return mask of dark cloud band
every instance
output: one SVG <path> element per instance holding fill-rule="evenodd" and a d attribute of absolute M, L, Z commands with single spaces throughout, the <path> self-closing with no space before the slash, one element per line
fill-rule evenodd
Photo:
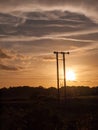
<path fill-rule="evenodd" d="M 15 71 L 19 70 L 17 67 L 9 66 L 1 64 L 0 65 L 0 69 L 2 70 Z"/>

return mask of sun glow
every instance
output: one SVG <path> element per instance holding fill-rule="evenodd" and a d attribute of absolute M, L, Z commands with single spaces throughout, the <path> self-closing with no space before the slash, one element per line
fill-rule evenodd
<path fill-rule="evenodd" d="M 74 71 L 72 70 L 68 70 L 66 73 L 66 80 L 73 81 L 77 80 L 76 79 L 76 76 Z"/>

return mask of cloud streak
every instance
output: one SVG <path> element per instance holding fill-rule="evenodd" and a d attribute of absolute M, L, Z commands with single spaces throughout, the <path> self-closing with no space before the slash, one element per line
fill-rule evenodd
<path fill-rule="evenodd" d="M 3 58 L 11 59 L 10 58 L 12 57 L 8 55 L 1 49 L 0 50 L 0 59 Z"/>
<path fill-rule="evenodd" d="M 1 64 L 0 63 L 0 68 L 1 70 L 12 71 L 17 71 L 23 68 L 20 67 L 17 67 L 9 66 Z"/>
<path fill-rule="evenodd" d="M 2 18 L 1 22 L 0 27 L 1 25 L 0 37 L 0 41 L 33 41 L 45 39 L 55 39 L 75 41 L 84 40 L 84 42 L 95 42 L 94 41 L 98 40 L 93 38 L 93 41 L 90 38 L 88 34 L 97 33 L 98 31 L 98 24 L 94 22 L 90 19 L 84 15 L 76 13 L 65 11 L 54 10 L 54 11 L 35 12 L 31 12 L 25 13 L 20 16 L 15 16 L 8 14 L 0 14 L 1 20 Z M 79 37 L 72 37 L 76 35 L 87 35 L 88 37 L 88 39 L 79 39 Z"/>
<path fill-rule="evenodd" d="M 73 12 L 79 12 L 91 17 L 92 17 L 96 20 L 98 20 L 98 14 L 97 16 L 98 8 L 98 1 L 96 0 L 84 0 L 86 1 L 82 0 L 59 0 L 61 1 L 57 0 L 50 1 L 46 0 L 40 0 L 42 1 L 36 0 L 37 1 L 33 0 L 32 1 L 30 0 L 22 0 L 18 1 L 14 0 L 10 0 L 6 1 L 7 0 L 2 1 L 2 0 L 0 2 L 0 6 L 1 6 L 0 10 L 4 12 L 7 11 L 5 12 L 11 11 L 9 12 L 18 11 L 24 11 L 24 9 L 27 13 L 28 11 L 41 10 L 52 10 L 56 9 L 63 10 L 69 10 Z"/>

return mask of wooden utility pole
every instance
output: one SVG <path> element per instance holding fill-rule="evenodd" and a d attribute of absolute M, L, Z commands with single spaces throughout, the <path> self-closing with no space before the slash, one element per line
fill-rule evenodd
<path fill-rule="evenodd" d="M 60 52 L 54 52 L 55 55 L 56 53 L 56 59 L 57 71 L 57 83 L 58 95 L 58 102 L 60 102 L 60 97 L 59 84 L 59 66 L 58 57 L 58 53 Z"/>
<path fill-rule="evenodd" d="M 54 54 L 56 54 L 56 58 L 57 72 L 57 82 L 58 96 L 58 103 L 60 100 L 60 92 L 59 88 L 60 90 L 59 81 L 59 60 L 58 55 L 61 54 L 62 54 L 63 58 L 63 69 L 64 83 L 64 97 L 66 102 L 66 72 L 65 59 L 65 54 L 69 54 L 69 52 L 56 52 L 55 50 Z"/>
<path fill-rule="evenodd" d="M 66 86 L 67 88 L 66 83 L 66 68 L 65 64 L 66 66 L 65 61 L 65 54 L 69 54 L 69 52 L 61 52 L 61 53 L 63 57 L 63 69 L 64 81 L 64 96 L 66 101 L 66 95 L 67 97 L 66 92 Z"/>

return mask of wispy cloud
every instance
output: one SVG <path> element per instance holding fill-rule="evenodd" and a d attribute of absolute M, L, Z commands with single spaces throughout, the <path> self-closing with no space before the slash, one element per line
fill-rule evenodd
<path fill-rule="evenodd" d="M 12 57 L 10 56 L 7 54 L 6 55 L 6 51 L 5 53 L 1 48 L 0 51 L 0 58 L 6 58 L 10 59 Z"/>
<path fill-rule="evenodd" d="M 9 12 L 16 11 L 23 11 L 28 12 L 36 10 L 52 10 L 56 9 L 63 10 L 69 10 L 73 12 L 78 12 L 86 14 L 86 15 L 91 17 L 95 19 L 96 20 L 98 20 L 98 14 L 97 16 L 98 8 L 98 1 L 96 0 L 91 1 L 93 0 L 91 0 L 87 1 L 89 0 L 82 1 L 84 0 L 59 0 L 61 1 L 57 0 L 50 1 L 48 0 L 40 0 L 42 1 L 36 0 L 37 1 L 33 0 L 32 1 L 30 0 L 22 0 L 18 1 L 14 0 L 7 0 L 9 1 L 3 0 L 3 1 L 1 0 L 0 3 L 0 10 L 4 12 L 7 11 L 5 12 L 11 11 Z"/>
<path fill-rule="evenodd" d="M 82 14 L 69 12 L 67 11 L 53 10 L 55 11 L 34 12 L 22 13 L 22 14 L 18 16 L 14 16 L 9 14 L 2 14 L 0 15 L 3 20 L 3 22 L 1 19 L 1 25 L 0 23 L 1 28 L 0 37 L 0 41 L 10 41 L 8 42 L 14 41 L 12 42 L 19 41 L 33 41 L 45 39 L 52 39 L 57 40 L 55 39 L 62 40 L 78 41 L 87 42 L 93 42 L 98 40 L 96 39 L 94 35 L 90 36 L 89 35 L 93 34 L 97 35 L 98 29 L 98 24 L 93 21 L 89 18 Z M 79 35 L 81 38 L 81 35 L 85 35 L 85 37 L 82 37 L 82 39 L 79 38 Z M 86 35 L 88 38 L 88 39 L 86 38 L 85 40 Z"/>
<path fill-rule="evenodd" d="M 17 67 L 11 66 L 0 64 L 0 69 L 2 70 L 13 71 L 17 71 L 23 68 L 21 67 Z"/>

